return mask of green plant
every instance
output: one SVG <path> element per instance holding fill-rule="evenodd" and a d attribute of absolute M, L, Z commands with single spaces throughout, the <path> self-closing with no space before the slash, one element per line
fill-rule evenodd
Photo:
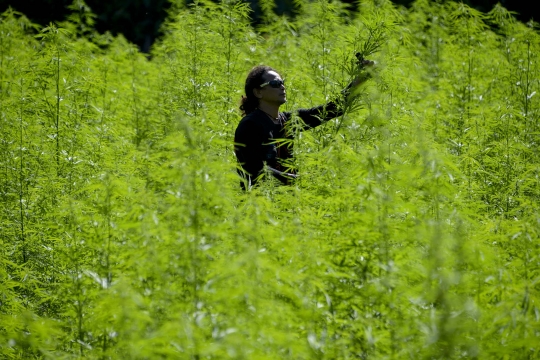
<path fill-rule="evenodd" d="M 297 3 L 296 17 L 276 16 L 266 1 L 261 25 L 250 26 L 248 7 L 235 1 L 175 3 L 151 56 L 146 58 L 122 37 L 93 32 L 91 10 L 77 0 L 67 21 L 40 30 L 12 10 L 2 15 L 0 34 L 0 358 L 41 358 L 338 359 L 357 358 L 538 358 L 538 226 L 539 180 L 538 151 L 538 51 L 540 42 L 533 24 L 520 24 L 500 6 L 484 15 L 462 4 L 418 1 L 408 10 L 380 0 L 361 2 L 361 15 L 350 14 L 340 2 Z M 244 78 L 251 67 L 262 62 L 274 67 L 287 79 L 287 111 L 313 106 L 338 98 L 356 70 L 353 57 L 356 51 L 379 62 L 370 81 L 358 90 L 356 103 L 346 104 L 344 115 L 313 130 L 300 131 L 300 121 L 293 117 L 295 164 L 301 178 L 292 186 L 279 186 L 270 180 L 247 192 L 239 190 L 232 144 Z"/>

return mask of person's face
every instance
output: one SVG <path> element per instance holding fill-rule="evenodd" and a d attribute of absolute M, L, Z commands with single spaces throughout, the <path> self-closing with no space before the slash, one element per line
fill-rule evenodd
<path fill-rule="evenodd" d="M 263 82 L 264 86 L 254 89 L 254 94 L 258 97 L 260 102 L 264 102 L 272 104 L 277 104 L 278 106 L 286 102 L 286 91 L 281 76 L 277 72 L 273 71 L 269 71 L 263 75 Z"/>

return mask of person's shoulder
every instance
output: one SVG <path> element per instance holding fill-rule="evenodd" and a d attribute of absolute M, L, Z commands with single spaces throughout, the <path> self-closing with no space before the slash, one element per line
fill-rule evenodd
<path fill-rule="evenodd" d="M 247 123 L 255 121 L 258 117 L 257 111 L 254 111 L 249 114 L 246 115 L 241 119 L 239 124 Z"/>
<path fill-rule="evenodd" d="M 245 126 L 251 127 L 257 125 L 258 121 L 257 121 L 259 116 L 257 116 L 256 112 L 253 112 L 249 114 L 244 116 L 240 121 L 238 125 L 238 127 L 247 127 Z"/>
<path fill-rule="evenodd" d="M 236 129 L 236 134 L 247 132 L 249 132 L 259 130 L 263 128 L 259 120 L 259 115 L 258 115 L 255 110 L 254 112 L 244 116 L 240 121 Z"/>

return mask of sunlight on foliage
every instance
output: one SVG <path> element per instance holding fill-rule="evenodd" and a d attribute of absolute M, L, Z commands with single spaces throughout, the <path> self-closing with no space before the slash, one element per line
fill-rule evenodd
<path fill-rule="evenodd" d="M 162 29 L 163 36 L 146 57 L 122 37 L 98 33 L 92 28 L 95 16 L 82 0 L 76 0 L 66 21 L 40 28 L 10 9 L 0 19 L 0 359 L 156 359 L 444 359 L 473 358 L 532 359 L 540 357 L 540 207 L 540 97 L 539 38 L 537 23 L 521 24 L 499 4 L 485 15 L 462 3 L 416 0 L 408 10 L 385 0 L 361 0 L 357 14 L 335 1 L 295 2 L 296 17 L 275 16 L 270 1 L 263 1 L 261 24 L 251 25 L 249 6 L 236 0 L 175 2 Z M 259 63 L 275 67 L 287 81 L 288 110 L 310 107 L 338 97 L 358 71 L 355 52 L 378 63 L 342 116 L 303 133 L 299 119 L 293 119 L 295 162 L 301 176 L 293 186 L 279 186 L 271 178 L 249 192 L 240 191 L 233 148 L 233 133 L 241 117 L 238 107 L 248 70 Z"/>

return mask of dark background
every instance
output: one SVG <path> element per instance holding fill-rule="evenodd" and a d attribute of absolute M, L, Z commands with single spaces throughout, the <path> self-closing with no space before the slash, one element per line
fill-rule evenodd
<path fill-rule="evenodd" d="M 170 6 L 169 0 L 86 0 L 86 3 L 97 17 L 95 27 L 98 31 L 102 33 L 108 30 L 114 34 L 123 33 L 126 38 L 137 45 L 144 52 L 148 52 L 153 42 L 159 35 L 160 26 L 164 19 Z M 67 8 L 74 0 L 0 0 L 0 13 L 5 11 L 10 6 L 15 10 L 24 14 L 33 22 L 45 26 L 51 22 L 64 20 L 70 12 Z M 535 9 L 534 0 L 463 0 L 463 2 L 483 12 L 488 12 L 498 2 L 507 9 L 518 13 L 517 17 L 519 21 L 527 22 L 532 19 L 536 21 L 540 18 L 540 11 Z M 276 0 L 276 13 L 294 15 L 292 0 Z M 257 23 L 259 12 L 258 0 L 248 0 L 254 12 L 253 16 L 254 22 Z M 413 0 L 393 0 L 394 3 L 408 6 Z M 355 10 L 354 0 L 344 0 L 351 4 L 351 9 Z"/>

